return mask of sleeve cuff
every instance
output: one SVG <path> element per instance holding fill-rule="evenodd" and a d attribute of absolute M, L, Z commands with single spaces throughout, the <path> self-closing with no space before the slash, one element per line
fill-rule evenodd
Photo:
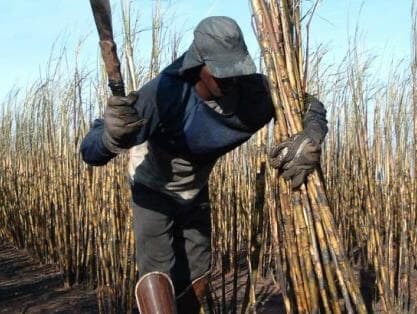
<path fill-rule="evenodd" d="M 113 158 L 117 155 L 109 150 L 103 143 L 102 135 L 104 130 L 104 126 L 102 120 L 97 119 L 94 123 L 92 127 L 88 133 L 83 140 L 80 150 L 82 155 L 83 160 L 88 164 L 94 166 L 101 166 L 106 164 Z"/>

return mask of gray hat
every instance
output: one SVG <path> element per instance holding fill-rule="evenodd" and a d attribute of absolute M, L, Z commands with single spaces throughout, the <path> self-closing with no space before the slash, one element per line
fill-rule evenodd
<path fill-rule="evenodd" d="M 233 19 L 222 16 L 214 16 L 203 19 L 197 26 L 194 32 L 194 38 L 193 42 L 185 55 L 183 63 L 180 72 L 205 64 L 207 65 L 210 72 L 214 77 L 222 78 L 245 75 L 256 73 L 256 67 L 247 49 L 242 32 L 238 25 Z"/>

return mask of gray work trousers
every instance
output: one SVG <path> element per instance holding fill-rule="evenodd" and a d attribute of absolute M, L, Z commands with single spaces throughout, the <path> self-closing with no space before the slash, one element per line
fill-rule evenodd
<path fill-rule="evenodd" d="M 158 271 L 166 273 L 171 277 L 177 296 L 196 279 L 209 272 L 211 265 L 211 224 L 208 188 L 204 188 L 190 204 L 184 204 L 162 193 L 153 190 L 141 184 L 135 183 L 132 187 L 133 218 L 136 243 L 136 256 L 140 277 L 150 272 Z"/>

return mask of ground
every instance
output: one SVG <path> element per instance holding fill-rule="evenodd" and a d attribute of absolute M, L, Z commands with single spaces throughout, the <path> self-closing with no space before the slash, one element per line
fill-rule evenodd
<path fill-rule="evenodd" d="M 26 251 L 16 249 L 10 245 L 0 244 L 0 313 L 96 313 L 98 310 L 95 291 L 88 290 L 83 287 L 79 287 L 65 288 L 62 274 L 55 265 L 40 265 L 37 261 L 30 257 Z"/>
<path fill-rule="evenodd" d="M 10 245 L 0 243 L 0 313 L 98 313 L 98 306 L 96 298 L 96 292 L 81 286 L 65 288 L 62 274 L 55 265 L 41 265 L 24 250 L 19 250 Z M 262 314 L 277 313 L 283 312 L 282 300 L 279 291 L 273 283 L 268 281 L 261 281 L 257 286 L 258 313 Z M 222 288 L 221 272 L 213 273 L 212 289 L 214 290 L 213 297 L 218 305 L 216 313 L 220 313 Z M 247 277 L 242 275 L 238 281 L 238 300 L 242 299 L 244 292 L 244 284 Z M 230 300 L 232 288 L 232 276 L 226 276 L 226 283 L 225 291 L 226 299 Z M 225 308 L 229 306 L 226 301 Z"/>

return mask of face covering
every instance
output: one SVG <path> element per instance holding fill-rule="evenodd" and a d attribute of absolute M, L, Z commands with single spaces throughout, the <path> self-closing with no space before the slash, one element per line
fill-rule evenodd
<path fill-rule="evenodd" d="M 236 78 L 228 78 L 224 79 L 216 79 L 217 82 L 223 94 L 221 97 L 217 97 L 214 99 L 220 108 L 222 114 L 227 115 L 233 114 L 236 110 L 239 102 L 240 97 L 239 88 Z"/>

